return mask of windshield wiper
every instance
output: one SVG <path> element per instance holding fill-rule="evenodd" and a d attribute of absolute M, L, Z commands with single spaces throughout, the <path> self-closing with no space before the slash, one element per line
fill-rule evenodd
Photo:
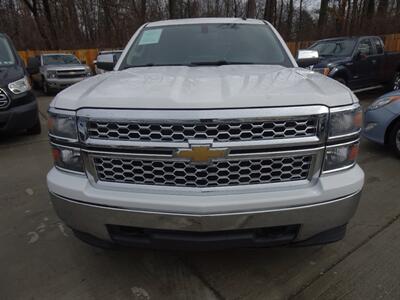
<path fill-rule="evenodd" d="M 218 60 L 216 61 L 208 61 L 192 62 L 188 65 L 191 66 L 214 66 L 231 65 L 240 65 L 255 64 L 251 62 L 232 62 L 224 60 Z"/>

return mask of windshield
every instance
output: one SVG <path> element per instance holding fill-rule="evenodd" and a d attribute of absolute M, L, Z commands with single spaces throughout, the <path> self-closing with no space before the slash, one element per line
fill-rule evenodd
<path fill-rule="evenodd" d="M 187 65 L 191 66 L 206 65 L 241 64 L 258 64 L 281 65 L 291 67 L 293 66 L 289 59 L 280 42 L 267 25 L 230 24 L 192 24 L 190 25 L 182 25 L 158 27 L 151 27 L 143 30 L 135 40 L 121 65 L 121 69 L 132 67 L 171 65 Z"/>
<path fill-rule="evenodd" d="M 3 37 L 0 37 L 0 66 L 6 66 L 15 64 L 15 58 L 12 50 L 7 39 Z"/>
<path fill-rule="evenodd" d="M 309 49 L 318 51 L 320 57 L 321 56 L 351 56 L 352 53 L 355 46 L 355 41 L 353 40 L 331 40 L 329 41 L 322 41 L 315 44 L 310 47 Z"/>
<path fill-rule="evenodd" d="M 73 55 L 44 55 L 43 58 L 43 64 L 46 65 L 52 65 L 71 64 L 80 64 L 80 61 Z"/>

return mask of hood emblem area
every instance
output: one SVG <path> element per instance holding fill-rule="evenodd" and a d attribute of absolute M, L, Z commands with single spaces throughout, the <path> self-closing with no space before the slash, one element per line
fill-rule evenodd
<path fill-rule="evenodd" d="M 179 149 L 174 153 L 174 157 L 177 158 L 186 159 L 190 160 L 193 164 L 207 164 L 216 159 L 223 159 L 227 157 L 228 153 L 228 149 L 222 148 L 212 148 L 208 146 L 204 145 L 197 146 L 192 146 L 188 149 Z"/>

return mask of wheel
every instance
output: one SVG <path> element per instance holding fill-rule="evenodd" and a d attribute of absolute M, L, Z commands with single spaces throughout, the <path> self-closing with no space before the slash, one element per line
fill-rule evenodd
<path fill-rule="evenodd" d="M 397 121 L 397 122 L 391 130 L 389 137 L 389 143 L 397 155 L 400 156 L 400 121 Z"/>
<path fill-rule="evenodd" d="M 37 135 L 41 134 L 41 126 L 39 118 L 37 118 L 37 120 L 35 124 L 31 128 L 27 129 L 27 134 L 30 135 Z"/>
<path fill-rule="evenodd" d="M 48 85 L 48 84 L 44 78 L 43 80 L 43 84 L 42 82 L 43 86 L 43 91 L 45 95 L 50 95 L 51 93 L 51 91 Z"/>
<path fill-rule="evenodd" d="M 391 89 L 394 90 L 399 90 L 400 88 L 400 71 L 397 71 L 394 76 L 392 83 Z"/>
<path fill-rule="evenodd" d="M 334 77 L 335 80 L 344 85 L 347 86 L 347 83 L 345 79 L 341 77 Z"/>

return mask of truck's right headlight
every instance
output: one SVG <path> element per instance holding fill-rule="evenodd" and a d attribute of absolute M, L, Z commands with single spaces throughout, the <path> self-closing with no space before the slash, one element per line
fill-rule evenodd
<path fill-rule="evenodd" d="M 75 112 L 69 111 L 57 110 L 51 108 L 48 112 L 48 123 L 49 133 L 50 137 L 57 139 L 64 140 L 71 142 L 77 142 L 78 140 L 77 130 L 76 117 Z"/>
<path fill-rule="evenodd" d="M 83 163 L 80 150 L 79 148 L 66 147 L 56 144 L 52 144 L 52 152 L 54 163 L 56 167 L 65 171 L 69 171 L 83 173 L 84 171 Z"/>
<path fill-rule="evenodd" d="M 363 116 L 362 110 L 360 105 L 357 102 L 356 104 L 349 106 L 335 108 L 331 109 L 330 113 L 329 130 L 329 139 L 336 139 L 341 138 L 359 133 L 361 129 L 363 120 L 362 116 Z"/>

